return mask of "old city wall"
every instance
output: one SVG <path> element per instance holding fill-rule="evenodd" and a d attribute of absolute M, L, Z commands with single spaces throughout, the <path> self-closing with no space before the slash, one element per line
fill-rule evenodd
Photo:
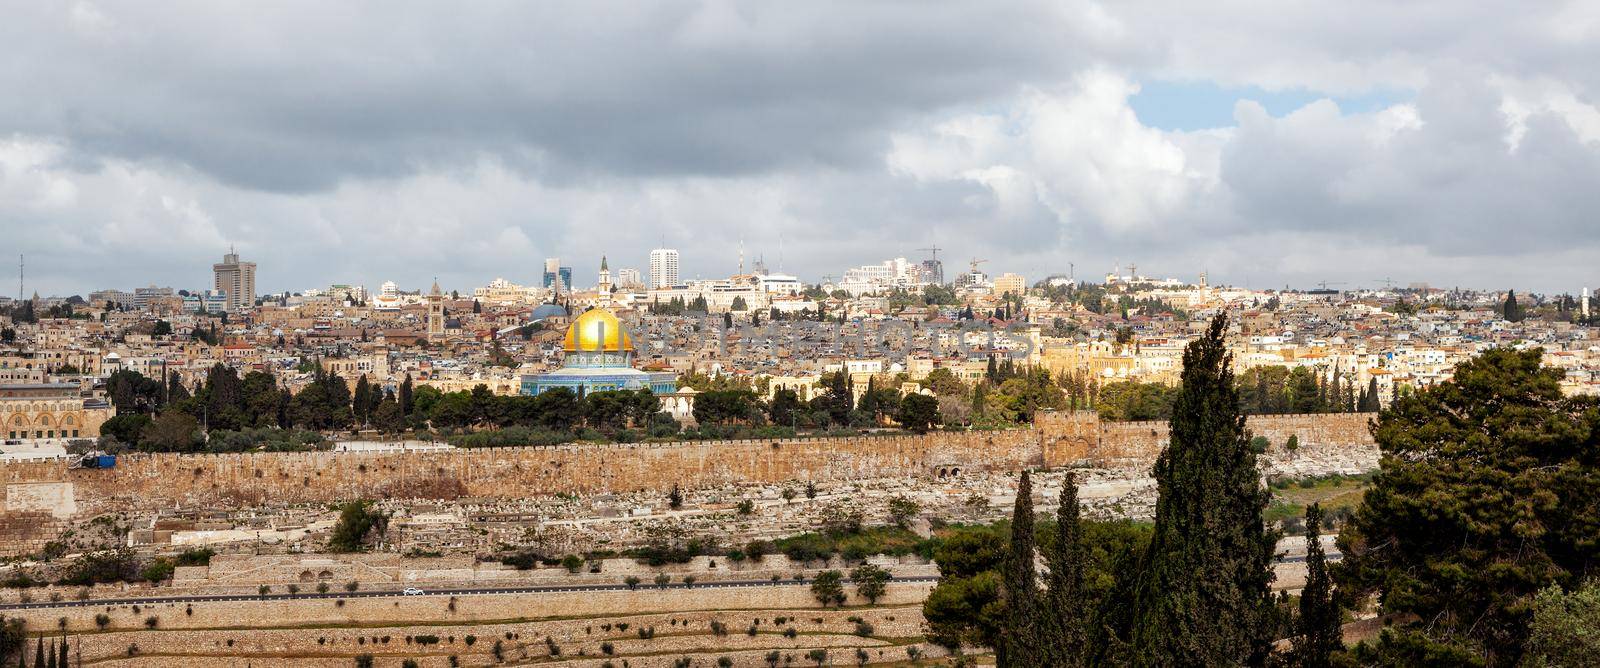
<path fill-rule="evenodd" d="M 207 508 L 228 509 L 263 504 L 325 503 L 356 498 L 512 499 L 541 494 L 619 492 L 669 488 L 675 484 L 698 487 L 805 480 L 827 481 L 931 475 L 969 470 L 1009 470 L 1045 464 L 1032 429 L 1006 431 L 841 438 L 464 449 L 441 452 L 340 452 L 220 454 L 133 454 L 120 457 L 115 468 L 107 470 L 70 469 L 58 460 L 7 463 L 0 467 L 0 482 L 5 492 L 0 515 L 0 551 L 16 553 L 19 542 L 31 542 L 62 520 L 116 511 Z"/>
<path fill-rule="evenodd" d="M 1055 465 L 1084 465 L 1100 467 L 1123 467 L 1144 471 L 1151 465 L 1169 441 L 1169 426 L 1163 421 L 1101 422 L 1092 411 L 1080 411 L 1041 415 L 1038 424 L 1046 460 Z M 1270 443 L 1268 454 L 1274 456 L 1286 455 L 1284 448 L 1291 434 L 1297 437 L 1300 456 L 1304 457 L 1353 452 L 1372 455 L 1377 450 L 1367 426 L 1372 414 L 1350 413 L 1346 414 L 1302 414 L 1249 416 L 1246 427 L 1255 435 L 1266 438 Z"/>
<path fill-rule="evenodd" d="M 32 552 L 57 533 L 63 522 L 111 512 L 174 509 L 234 509 L 263 504 L 326 503 L 357 498 L 510 499 L 543 494 L 579 494 L 667 489 L 676 484 L 693 487 L 778 483 L 793 480 L 835 481 L 898 477 L 937 477 L 969 471 L 1015 470 L 1030 466 L 1149 466 L 1166 443 L 1167 425 L 1159 422 L 1102 423 L 1092 412 L 1041 413 L 1034 428 L 1016 430 L 838 438 L 464 449 L 439 452 L 339 452 L 220 454 L 137 454 L 122 456 L 113 470 L 75 470 L 56 460 L 0 464 L 0 555 Z M 1250 428 L 1280 448 L 1290 434 L 1297 434 L 1303 449 L 1373 449 L 1364 414 L 1263 416 L 1250 419 Z"/>

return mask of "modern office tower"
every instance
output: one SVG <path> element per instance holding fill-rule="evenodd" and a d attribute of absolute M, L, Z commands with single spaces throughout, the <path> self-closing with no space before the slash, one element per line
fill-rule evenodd
<path fill-rule="evenodd" d="M 559 258 L 546 258 L 543 276 L 543 287 L 552 291 L 553 295 L 565 294 L 571 291 L 572 285 L 572 271 L 570 267 L 561 266 Z"/>
<path fill-rule="evenodd" d="M 230 252 L 225 255 L 222 262 L 213 265 L 214 279 L 214 292 L 226 295 L 227 313 L 238 313 L 253 307 L 256 294 L 255 289 L 256 264 L 252 262 L 242 262 L 230 246 Z"/>
<path fill-rule="evenodd" d="M 661 248 L 652 250 L 649 257 L 649 268 L 650 288 L 655 289 L 669 287 L 679 284 L 679 250 Z"/>

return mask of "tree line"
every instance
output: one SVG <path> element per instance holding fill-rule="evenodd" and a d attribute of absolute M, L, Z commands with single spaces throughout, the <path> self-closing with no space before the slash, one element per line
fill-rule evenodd
<path fill-rule="evenodd" d="M 1366 384 L 1357 384 L 1354 373 L 1338 369 L 1327 375 L 1314 368 L 1273 365 L 1251 368 L 1237 375 L 1235 379 L 1242 413 L 1253 415 L 1366 412 L 1377 412 L 1381 406 L 1380 391 L 1375 378 L 1369 378 Z M 1180 388 L 1162 383 L 1125 380 L 1102 383 L 1091 375 L 1067 373 L 1060 377 L 1071 408 L 1087 408 L 1095 410 L 1102 419 L 1116 421 L 1166 420 L 1171 418 Z"/>
<path fill-rule="evenodd" d="M 468 391 L 444 392 L 430 386 L 416 386 L 408 374 L 396 390 L 385 389 L 360 375 L 352 388 L 342 376 L 310 362 L 311 381 L 296 394 L 280 386 L 274 374 L 254 370 L 241 377 L 232 366 L 214 364 L 192 392 L 173 373 L 160 380 L 122 369 L 109 376 L 106 393 L 119 413 L 102 426 L 102 433 L 117 443 L 145 451 L 182 452 L 228 452 L 257 448 L 290 450 L 320 447 L 323 432 L 371 429 L 390 436 L 410 432 L 443 432 L 460 446 L 543 444 L 580 440 L 629 442 L 644 439 L 792 436 L 797 428 L 861 427 L 894 423 L 922 433 L 942 423 L 936 399 L 919 395 L 901 397 L 897 388 L 878 387 L 874 379 L 858 402 L 846 373 L 831 374 L 824 379 L 825 392 L 805 403 L 791 390 L 781 390 L 768 402 L 746 387 L 729 386 L 699 393 L 693 409 L 698 428 L 686 433 L 649 389 L 588 392 L 582 398 L 567 388 L 554 388 L 535 395 L 497 395 L 481 384 Z"/>

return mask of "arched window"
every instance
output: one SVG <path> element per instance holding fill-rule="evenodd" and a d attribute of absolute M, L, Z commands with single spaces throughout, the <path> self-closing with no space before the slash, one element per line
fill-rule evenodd
<path fill-rule="evenodd" d="M 298 575 L 301 582 L 310 582 L 314 580 L 314 576 L 312 572 L 307 570 Z"/>

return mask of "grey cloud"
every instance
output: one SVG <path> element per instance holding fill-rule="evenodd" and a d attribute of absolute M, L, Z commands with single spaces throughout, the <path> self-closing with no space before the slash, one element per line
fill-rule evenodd
<path fill-rule="evenodd" d="M 241 187 L 281 191 L 326 190 L 346 178 L 385 178 L 471 162 L 479 154 L 497 155 L 553 181 L 593 174 L 737 176 L 805 165 L 860 167 L 882 152 L 884 131 L 932 109 L 997 97 L 1029 77 L 1058 75 L 1073 63 L 1056 51 L 1056 40 L 1072 34 L 1073 24 L 1027 5 L 943 5 L 883 3 L 524 3 L 453 6 L 380 2 L 332 7 L 321 2 L 256 5 L 105 3 L 101 27 L 88 36 L 70 8 L 46 3 L 22 7 L 0 32 L 12 60 L 29 66 L 0 70 L 0 87 L 28 92 L 0 103 L 0 127 L 62 139 L 86 154 L 174 161 Z"/>

